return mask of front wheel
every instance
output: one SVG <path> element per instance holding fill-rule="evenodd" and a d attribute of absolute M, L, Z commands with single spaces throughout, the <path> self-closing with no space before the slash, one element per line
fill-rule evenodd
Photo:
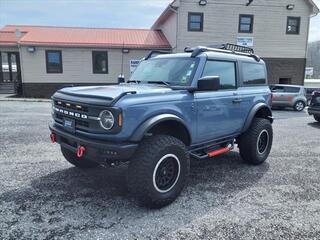
<path fill-rule="evenodd" d="M 171 136 L 163 135 L 156 135 L 151 137 L 144 139 L 140 145 L 135 155 L 129 164 L 128 173 L 128 188 L 139 201 L 145 206 L 155 208 L 159 208 L 169 204 L 177 198 L 184 186 L 189 173 L 190 165 L 189 154 L 184 144 L 179 140 Z"/>
<path fill-rule="evenodd" d="M 295 111 L 299 111 L 299 112 L 303 110 L 305 107 L 305 103 L 302 101 L 297 101 L 294 105 L 294 109 Z"/>
<path fill-rule="evenodd" d="M 273 133 L 272 126 L 269 120 L 261 118 L 255 118 L 252 123 L 249 129 L 240 137 L 239 142 L 239 146 L 240 154 L 243 160 L 247 163 L 257 165 L 263 163 L 267 158 L 270 152 L 272 145 L 273 137 Z"/>

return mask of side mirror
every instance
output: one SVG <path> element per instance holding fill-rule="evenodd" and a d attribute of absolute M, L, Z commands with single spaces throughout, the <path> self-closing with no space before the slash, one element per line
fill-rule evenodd
<path fill-rule="evenodd" d="M 203 77 L 198 80 L 198 91 L 216 91 L 220 89 L 220 77 L 216 76 L 205 76 L 207 77 Z"/>

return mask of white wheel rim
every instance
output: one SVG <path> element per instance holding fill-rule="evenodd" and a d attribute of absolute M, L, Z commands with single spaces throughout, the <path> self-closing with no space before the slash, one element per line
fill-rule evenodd
<path fill-rule="evenodd" d="M 299 111 L 303 110 L 304 106 L 302 102 L 298 102 L 296 105 L 296 109 Z"/>
<path fill-rule="evenodd" d="M 180 170 L 181 166 L 180 165 L 180 161 L 178 157 L 176 155 L 172 154 L 167 154 L 161 158 L 156 165 L 153 172 L 153 185 L 156 190 L 161 193 L 165 193 L 170 191 L 176 184 L 179 179 L 180 175 Z M 158 188 L 156 181 L 156 174 L 159 167 L 162 162 L 168 158 L 172 158 L 175 159 L 178 167 L 178 172 L 175 180 L 173 184 L 167 189 L 163 190 Z"/>
<path fill-rule="evenodd" d="M 260 155 L 264 154 L 267 150 L 269 145 L 269 134 L 267 130 L 265 129 L 262 131 L 261 131 L 257 139 L 257 143 L 256 148 L 257 146 L 257 151 Z M 264 151 L 260 151 L 259 143 L 261 140 L 261 138 L 263 134 L 266 134 L 267 140 L 267 141 L 263 150 Z"/>

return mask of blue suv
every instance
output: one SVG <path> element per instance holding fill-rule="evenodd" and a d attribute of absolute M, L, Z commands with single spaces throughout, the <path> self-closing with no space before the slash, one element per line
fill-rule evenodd
<path fill-rule="evenodd" d="M 128 188 L 140 202 L 149 207 L 162 207 L 174 201 L 183 189 L 189 173 L 190 157 L 201 160 L 228 152 L 237 144 L 242 158 L 247 163 L 257 165 L 263 163 L 269 155 L 273 141 L 271 102 L 271 93 L 267 83 L 266 65 L 251 49 L 230 44 L 226 44 L 218 48 L 197 47 L 185 49 L 185 53 L 155 55 L 154 51 L 143 59 L 127 82 L 116 85 L 65 88 L 56 92 L 52 97 L 52 115 L 54 121 L 50 124 L 51 140 L 60 144 L 62 153 L 68 162 L 80 168 L 88 168 L 104 165 L 115 166 L 128 161 Z"/>

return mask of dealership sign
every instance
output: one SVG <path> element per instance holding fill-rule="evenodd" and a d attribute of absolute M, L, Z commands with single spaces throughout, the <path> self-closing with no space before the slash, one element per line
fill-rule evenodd
<path fill-rule="evenodd" d="M 253 47 L 253 37 L 238 37 L 237 40 L 237 45 L 243 46 L 246 47 Z"/>
<path fill-rule="evenodd" d="M 130 73 L 134 72 L 134 71 L 140 62 L 140 60 L 138 60 L 132 59 L 134 60 L 130 60 Z"/>
<path fill-rule="evenodd" d="M 312 67 L 306 67 L 305 70 L 305 75 L 311 77 L 313 76 L 314 72 L 314 68 Z"/>

